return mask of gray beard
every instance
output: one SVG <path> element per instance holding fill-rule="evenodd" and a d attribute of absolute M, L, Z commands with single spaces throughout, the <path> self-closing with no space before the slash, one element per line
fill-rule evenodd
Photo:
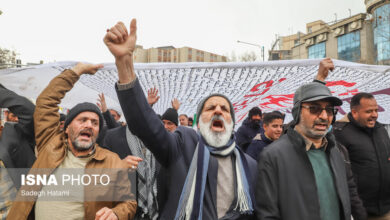
<path fill-rule="evenodd" d="M 224 146 L 228 143 L 232 134 L 233 128 L 233 124 L 231 121 L 228 125 L 222 116 L 213 116 L 213 117 L 209 122 L 205 123 L 200 118 L 199 123 L 199 130 L 202 136 L 209 145 L 216 148 Z M 223 121 L 225 127 L 225 131 L 223 132 L 215 132 L 211 130 L 211 126 L 212 122 L 216 119 Z"/>
<path fill-rule="evenodd" d="M 92 141 L 88 143 L 81 143 L 76 139 L 73 143 L 72 141 L 73 147 L 76 149 L 74 150 L 81 151 L 87 151 L 91 149 L 94 145 L 95 143 Z"/>

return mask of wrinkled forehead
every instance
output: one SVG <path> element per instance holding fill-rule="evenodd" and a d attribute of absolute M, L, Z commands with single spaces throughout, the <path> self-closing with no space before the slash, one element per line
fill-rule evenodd
<path fill-rule="evenodd" d="M 230 112 L 230 107 L 229 103 L 226 99 L 226 98 L 219 96 L 214 96 L 207 99 L 207 100 L 204 105 L 202 111 L 203 112 L 205 108 L 206 108 L 210 106 L 218 106 L 216 105 L 225 106 Z"/>

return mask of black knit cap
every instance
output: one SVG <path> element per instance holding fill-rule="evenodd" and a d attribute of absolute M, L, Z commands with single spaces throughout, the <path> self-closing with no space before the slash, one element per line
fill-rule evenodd
<path fill-rule="evenodd" d="M 235 123 L 235 117 L 234 108 L 228 97 L 227 97 L 224 95 L 217 93 L 215 93 L 208 96 L 201 100 L 200 104 L 199 102 L 197 109 L 196 122 L 197 125 L 199 122 L 199 120 L 203 107 L 207 100 L 211 98 L 212 97 L 218 96 L 223 98 L 226 99 L 229 104 L 230 108 L 230 111 L 231 117 L 233 121 L 233 126 Z"/>
<path fill-rule="evenodd" d="M 164 113 L 165 114 L 163 114 L 161 119 L 163 120 L 167 120 L 173 122 L 177 127 L 178 125 L 178 114 L 176 110 L 172 108 L 168 108 Z"/>
<path fill-rule="evenodd" d="M 73 120 L 77 115 L 83 112 L 92 112 L 96 113 L 99 117 L 99 134 L 102 130 L 103 124 L 103 118 L 102 114 L 100 110 L 95 104 L 87 102 L 83 102 L 85 103 L 80 103 L 73 107 L 69 112 L 66 117 L 66 119 L 64 125 L 64 129 L 65 131 L 67 127 Z"/>

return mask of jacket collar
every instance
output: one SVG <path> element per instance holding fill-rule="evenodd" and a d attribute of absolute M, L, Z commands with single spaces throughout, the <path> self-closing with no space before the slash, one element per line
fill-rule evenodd
<path fill-rule="evenodd" d="M 96 150 L 95 153 L 92 158 L 98 161 L 102 161 L 106 158 L 106 154 L 105 154 L 103 149 L 97 144 L 95 146 Z"/>
<path fill-rule="evenodd" d="M 381 125 L 379 123 L 377 120 L 373 128 L 364 127 L 359 124 L 353 117 L 351 113 L 352 112 L 348 113 L 348 118 L 351 123 L 351 124 L 360 129 L 370 134 Z"/>
<path fill-rule="evenodd" d="M 106 157 L 106 154 L 102 151 L 104 151 L 96 142 L 94 148 L 93 152 L 90 152 L 93 154 L 92 159 L 99 161 L 103 161 Z M 68 141 L 67 143 L 66 138 L 64 138 L 63 140 L 63 144 L 64 143 L 66 147 L 66 151 L 70 151 L 70 153 L 72 153 L 70 149 L 69 148 Z"/>
<path fill-rule="evenodd" d="M 304 139 L 301 134 L 294 130 L 294 126 L 292 126 L 287 129 L 287 136 L 294 146 L 301 150 L 306 151 L 306 143 Z M 326 151 L 330 151 L 336 144 L 335 136 L 334 136 L 332 132 L 328 132 L 325 137 L 328 143 L 327 144 Z"/>

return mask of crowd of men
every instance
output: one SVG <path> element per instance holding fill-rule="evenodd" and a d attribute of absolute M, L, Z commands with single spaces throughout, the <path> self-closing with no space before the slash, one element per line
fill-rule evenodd
<path fill-rule="evenodd" d="M 7 108 L 7 119 L 0 137 L 0 219 L 146 219 L 150 220 L 161 219 L 172 220 L 186 219 L 225 220 L 229 219 L 346 220 L 377 220 L 390 220 L 390 143 L 389 134 L 384 125 L 378 122 L 378 107 L 375 97 L 369 93 L 359 93 L 353 96 L 350 103 L 351 111 L 343 119 L 336 121 L 337 107 L 342 105 L 342 100 L 334 96 L 324 82 L 334 65 L 330 59 L 324 59 L 321 63 L 315 80 L 298 88 L 294 95 L 292 112 L 293 120 L 289 124 L 284 123 L 285 114 L 278 111 L 263 113 L 259 107 L 251 108 L 247 118 L 235 132 L 235 113 L 231 101 L 223 94 L 211 94 L 198 103 L 195 120 L 184 114 L 178 114 L 180 103 L 177 99 L 172 100 L 172 108 L 168 108 L 161 116 L 155 113 L 152 107 L 159 99 L 158 90 L 152 87 L 144 94 L 133 68 L 133 54 L 136 43 L 136 21 L 132 19 L 129 31 L 121 21 L 107 31 L 103 41 L 115 59 L 119 79 L 115 86 L 121 109 L 109 109 L 106 104 L 104 94 L 99 94 L 97 105 L 86 102 L 77 104 L 65 115 L 59 114 L 59 105 L 64 96 L 71 90 L 82 74 L 94 74 L 103 66 L 80 63 L 56 76 L 38 97 L 35 105 L 25 98 L 9 90 L 0 84 L 0 108 Z M 22 193 L 29 190 L 43 191 L 50 189 L 48 185 L 24 185 L 20 178 L 28 173 L 6 172 L 12 168 L 31 168 L 29 174 L 59 175 L 62 169 L 100 170 L 109 169 L 112 182 L 107 186 L 100 181 L 98 190 L 88 185 L 82 187 L 81 200 L 46 200 L 37 195 L 26 197 Z M 125 123 L 118 121 L 121 117 L 125 119 Z"/>

